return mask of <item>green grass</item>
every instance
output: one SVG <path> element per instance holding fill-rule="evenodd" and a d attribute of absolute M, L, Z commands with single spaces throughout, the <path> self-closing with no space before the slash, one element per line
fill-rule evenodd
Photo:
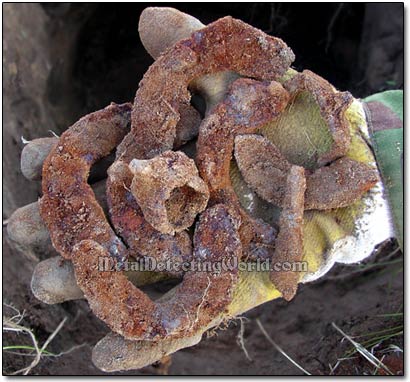
<path fill-rule="evenodd" d="M 36 350 L 36 348 L 32 346 L 22 345 L 14 345 L 10 346 L 3 346 L 2 349 L 3 351 L 14 350 L 29 350 L 33 352 L 37 351 Z M 40 353 L 45 355 L 54 356 L 56 355 L 44 349 Z"/>

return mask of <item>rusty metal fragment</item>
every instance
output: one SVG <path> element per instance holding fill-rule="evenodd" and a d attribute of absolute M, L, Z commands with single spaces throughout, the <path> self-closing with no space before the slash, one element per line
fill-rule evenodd
<path fill-rule="evenodd" d="M 317 209 L 321 210 L 345 207 L 357 200 L 366 192 L 370 190 L 379 180 L 377 170 L 366 164 L 355 161 L 346 157 L 343 157 L 327 166 L 318 169 L 312 174 L 307 176 L 307 186 L 305 198 L 305 209 Z"/>
<path fill-rule="evenodd" d="M 180 41 L 162 54 L 148 70 L 141 82 L 135 98 L 132 114 L 132 130 L 118 148 L 117 157 L 128 163 L 133 159 L 149 159 L 164 151 L 172 149 L 175 140 L 176 126 L 180 118 L 180 106 L 189 104 L 190 100 L 188 85 L 194 79 L 207 74 L 229 70 L 234 71 L 242 75 L 262 80 L 275 80 L 284 74 L 294 59 L 294 55 L 290 48 L 280 39 L 269 36 L 241 21 L 228 17 L 224 17 L 193 33 L 191 37 Z"/>
<path fill-rule="evenodd" d="M 131 192 L 131 187 L 133 175 L 128 165 L 123 162 L 119 161 L 109 168 L 107 183 L 107 199 L 111 221 L 117 233 L 124 241 L 128 246 L 130 254 L 135 258 L 146 257 L 150 257 L 158 262 L 164 262 L 168 260 L 181 263 L 192 259 L 192 242 L 187 232 L 181 232 L 174 235 L 175 236 L 160 233 L 148 223 L 144 217 L 141 209 Z M 180 276 L 182 272 L 172 272 L 166 272 L 172 275 Z"/>
<path fill-rule="evenodd" d="M 378 182 L 377 170 L 367 165 L 348 158 L 344 157 L 335 161 L 328 166 L 322 167 L 312 173 L 306 172 L 307 186 L 305 197 L 305 210 L 313 209 L 324 210 L 344 207 L 349 205 L 358 199 Z M 291 166 L 276 147 L 264 137 L 256 135 L 242 135 L 235 138 L 235 157 L 244 180 L 261 198 L 277 206 L 283 207 L 287 186 L 287 172 Z"/>
<path fill-rule="evenodd" d="M 84 295 L 77 282 L 72 262 L 64 259 L 60 256 L 55 256 L 42 261 L 37 264 L 33 272 L 31 283 L 31 289 L 35 297 L 46 304 L 55 304 L 78 299 L 83 299 Z M 161 274 L 159 273 L 154 274 L 150 271 L 144 272 L 138 272 L 131 270 L 125 272 L 126 276 L 135 286 L 139 287 L 169 278 L 166 273 Z"/>
<path fill-rule="evenodd" d="M 194 239 L 195 246 L 194 257 L 199 265 L 209 261 L 210 266 L 200 271 L 192 268 L 185 274 L 181 283 L 174 289 L 169 297 L 156 302 L 152 301 L 147 295 L 133 285 L 122 272 L 100 272 L 97 259 L 108 257 L 115 263 L 116 259 L 111 257 L 106 249 L 94 241 L 86 240 L 76 245 L 73 252 L 73 262 L 78 283 L 85 295 L 94 313 L 108 324 L 111 329 L 126 338 L 135 340 L 160 338 L 183 337 L 212 321 L 217 314 L 222 313 L 232 298 L 232 291 L 238 279 L 238 271 L 235 265 L 229 269 L 214 267 L 223 260 L 230 261 L 240 258 L 242 249 L 237 230 L 238 221 L 233 220 L 225 205 L 217 205 L 208 209 L 201 215 Z"/>
<path fill-rule="evenodd" d="M 298 73 L 289 80 L 284 83 L 284 87 L 294 96 L 301 92 L 306 91 L 312 95 L 319 106 L 321 114 L 327 124 L 333 140 L 330 150 L 320 156 L 317 160 L 319 167 L 326 164 L 345 155 L 349 146 L 351 140 L 348 122 L 345 115 L 346 110 L 350 105 L 353 99 L 352 95 L 348 92 L 337 92 L 333 86 L 323 78 L 308 70 L 304 70 L 302 73 Z"/>
<path fill-rule="evenodd" d="M 205 27 L 199 20 L 190 15 L 173 8 L 161 7 L 148 7 L 143 10 L 140 16 L 138 28 L 141 41 L 148 53 L 155 59 L 156 59 L 169 48 L 181 40 L 189 37 L 192 33 Z M 224 71 L 202 76 L 193 80 L 189 85 L 190 92 L 198 93 L 203 97 L 206 104 L 206 110 L 209 111 L 224 98 L 228 85 L 240 76 L 234 72 L 230 71 Z M 180 110 L 181 118 L 177 126 L 177 134 L 176 143 L 180 134 L 178 128 L 180 125 L 184 126 L 182 130 L 187 131 L 187 127 L 192 119 L 189 115 L 194 108 L 186 107 L 187 112 Z M 194 125 L 191 134 L 195 131 Z M 173 147 L 177 146 L 175 142 Z"/>
<path fill-rule="evenodd" d="M 8 237 L 23 250 L 32 250 L 36 253 L 51 254 L 54 250 L 50 238 L 50 234 L 40 214 L 39 204 L 37 201 L 15 210 L 8 220 L 7 229 Z M 106 203 L 105 190 L 105 181 L 93 183 L 92 188 L 95 194 L 96 199 L 102 207 L 105 213 L 107 214 L 108 210 Z"/>
<path fill-rule="evenodd" d="M 112 104 L 106 108 L 83 117 L 65 132 L 51 151 L 43 165 L 43 180 L 42 184 L 43 196 L 40 202 L 40 213 L 50 233 L 53 245 L 60 253 L 64 257 L 69 259 L 74 245 L 85 239 L 94 239 L 104 246 L 114 256 L 126 257 L 126 248 L 113 231 L 105 216 L 102 208 L 97 201 L 93 191 L 87 181 L 91 165 L 103 157 L 108 155 L 119 143 L 123 139 L 129 128 L 131 105 L 127 104 L 120 105 Z"/>
<path fill-rule="evenodd" d="M 23 174 L 28 180 L 32 180 L 34 181 L 41 180 L 43 164 L 52 149 L 57 143 L 59 141 L 59 137 L 47 137 L 45 138 L 39 138 L 31 141 L 22 149 L 20 166 Z M 93 183 L 100 181 L 106 177 L 107 168 L 111 165 L 114 160 L 114 156 L 111 154 L 99 160 L 95 165 L 91 166 L 88 182 Z M 185 131 L 188 129 L 193 129 L 189 123 L 187 126 L 179 126 L 182 124 L 178 124 L 177 129 L 177 137 L 181 135 L 181 137 L 189 136 L 189 132 Z M 189 120 L 189 114 L 186 118 Z M 191 132 L 193 135 L 195 132 Z"/>
<path fill-rule="evenodd" d="M 205 209 L 209 198 L 209 193 L 207 185 L 199 176 L 194 161 L 181 152 L 167 151 L 151 160 L 143 160 L 135 159 L 130 162 L 130 169 L 133 174 L 133 180 L 131 186 L 131 191 L 142 211 L 146 220 L 157 230 L 165 234 L 172 234 L 183 231 L 192 225 L 196 216 Z"/>
<path fill-rule="evenodd" d="M 269 202 L 278 206 L 282 206 L 282 201 L 286 190 L 286 184 L 287 172 L 291 169 L 291 164 L 287 161 L 276 147 L 265 138 L 259 135 L 252 135 L 240 135 L 235 138 L 235 158 L 242 175 L 245 181 L 260 197 Z"/>
<path fill-rule="evenodd" d="M 324 80 L 307 70 L 281 85 L 277 80 L 287 71 L 294 58 L 293 53 L 282 40 L 267 35 L 241 21 L 225 17 L 194 33 L 167 50 L 161 45 L 152 45 L 154 56 L 161 54 L 145 75 L 136 94 L 133 104 L 113 105 L 84 117 L 66 131 L 52 148 L 43 166 L 43 196 L 40 203 L 40 211 L 55 247 L 65 259 L 72 259 L 77 282 L 95 314 L 115 332 L 131 340 L 155 340 L 187 337 L 206 327 L 228 307 L 238 280 L 237 260 L 271 256 L 274 262 L 291 263 L 302 260 L 303 252 L 302 226 L 304 209 L 349 205 L 351 181 L 357 183 L 352 193 L 355 199 L 375 184 L 374 173 L 356 162 L 342 159 L 313 173 L 306 182 L 305 169 L 290 164 L 273 144 L 255 133 L 264 125 L 280 116 L 292 98 L 302 91 L 311 93 L 317 103 L 333 137 L 332 149 L 317 160 L 321 166 L 344 155 L 351 140 L 344 115 L 351 99 L 349 93 L 338 93 Z M 129 256 L 137 258 L 149 257 L 172 266 L 160 271 L 181 278 L 181 283 L 155 302 L 133 283 L 122 267 Z M 236 160 L 246 182 L 263 198 L 282 207 L 278 237 L 274 227 L 249 215 L 241 206 L 231 184 L 230 172 L 234 147 Z M 38 266 L 32 289 L 45 301 L 62 301 L 68 296 L 81 297 L 82 293 L 76 288 L 70 263 L 57 264 L 55 259 Z M 287 301 L 295 295 L 300 275 L 296 272 L 283 269 L 270 275 L 272 281 Z M 116 159 L 109 169 L 107 182 L 98 184 L 93 190 L 88 183 L 91 166 L 117 148 Z M 206 117 L 202 122 L 199 113 L 191 107 L 189 89 L 208 90 Z M 198 135 L 196 163 L 181 152 L 172 151 Z M 117 267 L 115 271 L 104 271 L 99 268 L 102 259 Z M 183 34 L 190 28 L 195 31 L 201 24 L 193 20 L 191 24 L 182 24 Z M 57 275 L 62 280 L 54 292 L 48 289 Z M 63 293 L 64 280 L 73 290 Z M 171 268 L 189 262 L 188 268 Z M 106 188 L 106 198 L 96 198 Z M 141 23 L 142 31 L 150 25 Z M 192 227 L 198 214 L 198 223 Z"/>
<path fill-rule="evenodd" d="M 109 253 L 106 249 L 96 242 L 91 240 L 85 240 L 75 244 L 72 255 L 72 259 L 78 284 L 83 291 L 88 302 L 95 315 L 104 321 L 111 329 L 128 338 L 147 338 L 152 334 L 160 332 L 159 324 L 155 318 L 155 304 L 149 297 L 133 285 L 122 272 L 116 271 L 102 271 L 98 268 L 100 260 L 105 258 L 112 259 Z"/>
<path fill-rule="evenodd" d="M 258 243 L 262 245 L 273 245 L 274 236 L 272 232 L 272 227 L 267 224 L 252 218 L 241 207 L 239 201 L 232 187 L 230 176 L 230 164 L 233 153 L 235 135 L 255 132 L 262 125 L 278 116 L 285 107 L 289 98 L 288 94 L 278 82 L 260 82 L 249 79 L 238 79 L 232 84 L 224 101 L 220 103 L 213 109 L 211 114 L 206 117 L 201 125 L 197 143 L 197 156 L 196 160 L 202 177 L 208 185 L 211 195 L 210 203 L 224 203 L 242 217 L 242 223 L 240 229 L 241 240 L 246 254 L 249 250 L 255 251 L 253 244 Z"/>
<path fill-rule="evenodd" d="M 296 293 L 300 274 L 292 268 L 286 270 L 285 266 L 293 267 L 295 263 L 301 261 L 303 257 L 303 224 L 304 196 L 306 188 L 305 169 L 298 166 L 292 166 L 287 176 L 286 183 L 286 191 L 279 223 L 279 232 L 276 241 L 275 251 L 272 259 L 273 265 L 277 264 L 280 269 L 271 268 L 270 278 L 275 287 L 281 292 L 283 297 L 288 301 L 292 299 Z"/>

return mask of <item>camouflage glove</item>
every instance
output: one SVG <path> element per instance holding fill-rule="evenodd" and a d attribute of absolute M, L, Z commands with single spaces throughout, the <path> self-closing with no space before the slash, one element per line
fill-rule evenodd
<path fill-rule="evenodd" d="M 368 122 L 373 148 L 390 204 L 396 231 L 396 236 L 401 248 L 403 249 L 403 149 L 403 91 L 399 90 L 392 90 L 379 93 L 367 97 L 363 100 Z"/>

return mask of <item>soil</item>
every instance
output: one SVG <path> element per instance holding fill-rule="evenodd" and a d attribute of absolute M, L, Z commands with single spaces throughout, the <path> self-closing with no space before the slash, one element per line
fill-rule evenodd
<path fill-rule="evenodd" d="M 139 81 L 152 60 L 144 51 L 138 38 L 137 25 L 139 14 L 148 4 L 97 5 L 93 4 L 31 4 L 3 4 L 4 19 L 3 52 L 3 143 L 3 220 L 7 219 L 15 209 L 39 198 L 39 184 L 25 180 L 20 171 L 19 159 L 23 145 L 20 138 L 31 139 L 50 135 L 49 129 L 59 134 L 82 115 L 107 105 L 110 101 L 121 102 L 132 100 Z M 381 246 L 366 262 L 367 266 L 336 266 L 323 280 L 301 286 L 295 298 L 288 303 L 282 299 L 266 303 L 216 331 L 194 347 L 181 350 L 162 362 L 139 370 L 116 374 L 139 375 L 163 374 L 181 375 L 298 375 L 303 373 L 272 346 L 257 325 L 257 318 L 274 341 L 291 357 L 312 374 L 331 374 L 331 370 L 352 346 L 332 326 L 333 322 L 348 335 L 359 336 L 395 327 L 402 323 L 402 316 L 386 317 L 380 316 L 403 311 L 403 267 L 401 251 L 395 251 L 396 243 L 392 241 Z M 230 14 L 283 39 L 292 47 L 297 57 L 295 69 L 308 68 L 323 76 L 342 90 L 350 90 L 356 97 L 391 88 L 401 88 L 403 81 L 403 8 L 401 4 L 310 4 L 308 9 L 302 4 L 234 4 L 222 3 L 209 5 L 181 3 L 172 6 L 192 14 L 207 23 L 225 15 Z M 91 363 L 91 351 L 94 344 L 108 332 L 106 325 L 94 316 L 85 301 L 73 301 L 55 305 L 42 304 L 32 294 L 30 288 L 31 275 L 37 262 L 49 256 L 43 253 L 20 251 L 11 244 L 3 226 L 3 302 L 25 312 L 22 324 L 31 328 L 41 345 L 66 316 L 67 321 L 46 350 L 56 354 L 75 349 L 58 357 L 44 357 L 29 374 L 42 375 L 105 375 Z M 403 358 L 401 352 L 380 353 L 390 345 L 403 346 L 403 336 L 396 336 L 380 344 L 373 352 L 395 373 L 403 375 Z M 376 368 L 355 352 L 352 359 L 339 362 L 333 373 L 346 375 L 371 374 Z M 10 374 L 28 365 L 30 358 L 3 351 L 3 374 Z M 3 333 L 3 346 L 20 344 L 31 345 L 28 336 Z M 243 322 L 243 343 L 246 350 L 237 342 Z M 13 316 L 13 311 L 4 305 L 4 316 Z"/>

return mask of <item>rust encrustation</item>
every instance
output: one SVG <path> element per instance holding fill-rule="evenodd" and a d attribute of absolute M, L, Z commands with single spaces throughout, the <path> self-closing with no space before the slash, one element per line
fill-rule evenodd
<path fill-rule="evenodd" d="M 282 294 L 283 298 L 289 301 L 294 297 L 301 274 L 292 268 L 296 262 L 302 261 L 303 257 L 303 224 L 304 198 L 306 187 L 305 171 L 303 167 L 296 166 L 292 166 L 287 176 L 286 183 L 286 191 L 279 223 L 279 232 L 276 241 L 275 252 L 272 258 L 272 262 L 278 265 L 280 269 L 272 269 L 270 275 L 271 281 Z M 289 271 L 282 265 L 285 264 Z"/>
<path fill-rule="evenodd" d="M 255 245 L 270 246 L 274 245 L 275 236 L 271 226 L 259 219 L 252 218 L 247 212 L 243 210 L 232 186 L 229 173 L 233 152 L 235 135 L 244 134 L 249 134 L 253 133 L 264 124 L 280 115 L 281 111 L 286 107 L 289 97 L 287 91 L 277 82 L 264 82 L 248 79 L 238 79 L 232 84 L 224 101 L 214 107 L 211 114 L 201 123 L 197 144 L 197 155 L 196 160 L 201 175 L 209 187 L 210 193 L 210 204 L 219 203 L 225 204 L 241 217 L 240 235 L 245 254 L 252 250 L 255 251 Z"/>
<path fill-rule="evenodd" d="M 157 230 L 165 234 L 173 234 L 183 231 L 192 225 L 196 216 L 206 208 L 209 197 L 209 190 L 204 181 L 200 178 L 194 161 L 181 152 L 167 151 L 162 154 L 148 160 L 135 159 L 130 162 L 129 167 L 134 176 L 131 185 L 131 191 L 142 211 L 146 220 Z"/>
<path fill-rule="evenodd" d="M 108 250 L 113 256 L 126 259 L 126 248 L 112 229 L 87 180 L 91 166 L 100 159 L 108 155 L 121 141 L 129 130 L 131 107 L 130 103 L 119 105 L 113 103 L 104 109 L 95 112 L 85 116 L 64 132 L 47 157 L 43 166 L 42 187 L 43 195 L 40 202 L 40 213 L 49 231 L 53 245 L 63 257 L 70 259 L 74 245 L 85 239 L 94 240 Z"/>
<path fill-rule="evenodd" d="M 238 264 L 232 261 L 240 258 L 242 248 L 237 229 L 238 222 L 232 218 L 226 206 L 219 204 L 206 210 L 201 216 L 194 237 L 194 256 L 198 264 L 207 262 L 208 266 L 200 270 L 191 270 L 187 272 L 170 297 L 155 303 L 143 292 L 132 284 L 122 272 L 100 272 L 96 259 L 110 256 L 106 249 L 93 240 L 84 240 L 76 245 L 73 252 L 73 262 L 78 283 L 85 295 L 94 313 L 114 331 L 129 339 L 138 340 L 177 337 L 184 336 L 210 323 L 216 316 L 224 311 L 232 298 L 232 291 L 238 280 L 238 267 L 227 269 L 218 267 L 222 260 L 230 260 L 232 264 Z"/>
<path fill-rule="evenodd" d="M 374 186 L 380 180 L 376 169 L 364 163 L 358 162 L 347 157 L 342 157 L 329 165 L 318 169 L 307 177 L 307 187 L 305 197 L 305 210 L 313 209 L 324 210 L 345 207 L 351 204 L 357 200 Z"/>
<path fill-rule="evenodd" d="M 131 340 L 152 340 L 181 337 L 205 327 L 226 310 L 238 280 L 237 262 L 259 246 L 271 248 L 270 255 L 275 262 L 299 262 L 303 255 L 303 211 L 307 208 L 335 208 L 351 203 L 376 183 L 374 169 L 343 157 L 351 143 L 345 112 L 352 99 L 349 93 L 337 93 L 328 82 L 307 70 L 282 84 L 276 81 L 287 71 L 295 56 L 284 42 L 231 17 L 225 17 L 197 31 L 164 52 L 147 71 L 139 85 L 133 104 L 114 104 L 82 118 L 65 132 L 54 146 L 44 163 L 40 212 L 50 232 L 53 244 L 63 257 L 73 261 L 77 281 L 95 314 L 117 333 Z M 318 104 L 333 139 L 332 148 L 318 159 L 319 166 L 332 163 L 311 174 L 287 161 L 276 147 L 254 132 L 282 114 L 291 99 L 302 91 L 309 91 Z M 128 280 L 120 265 L 130 256 L 137 258 L 151 256 L 157 261 L 195 264 L 200 268 L 167 273 L 181 278 L 181 283 L 161 299 L 155 302 Z M 263 198 L 282 207 L 278 237 L 274 228 L 243 210 L 232 187 L 229 171 L 234 148 L 237 162 L 246 182 Z M 199 115 L 190 105 L 189 84 L 201 76 L 229 70 L 243 76 L 231 84 L 224 99 L 210 109 L 202 123 Z M 87 182 L 91 166 L 100 159 L 110 154 L 117 147 L 116 159 L 109 169 L 106 186 L 110 223 Z M 290 270 L 270 273 L 271 280 L 288 301 L 295 295 L 300 275 Z M 172 151 L 198 135 L 196 163 L 181 152 Z M 100 257 L 118 266 L 117 271 L 101 271 L 98 266 Z M 199 218 L 192 237 L 187 232 L 199 214 Z M 221 263 L 235 265 L 226 269 Z"/>
<path fill-rule="evenodd" d="M 269 81 L 276 80 L 284 74 L 294 60 L 294 55 L 292 51 L 281 39 L 269 36 L 257 29 L 239 20 L 229 17 L 224 17 L 193 33 L 190 38 L 180 41 L 163 53 L 145 73 L 135 97 L 131 119 L 131 131 L 119 146 L 117 152 L 117 158 L 128 163 L 133 159 L 149 159 L 167 150 L 171 150 L 174 144 L 176 133 L 176 126 L 180 118 L 180 108 L 184 105 L 189 105 L 191 97 L 187 87 L 193 79 L 207 74 L 230 70 L 246 77 Z"/>
<path fill-rule="evenodd" d="M 258 135 L 250 134 L 248 135 L 238 135 L 235 139 L 235 158 L 241 173 L 245 181 L 249 186 L 253 190 L 263 199 L 277 206 L 281 206 L 286 190 L 286 182 L 287 174 L 292 165 L 282 155 L 275 145 L 262 136 Z"/>
<path fill-rule="evenodd" d="M 133 175 L 128 165 L 121 161 L 117 161 L 108 169 L 107 190 L 107 199 L 111 221 L 117 233 L 124 241 L 128 246 L 130 254 L 136 259 L 143 258 L 150 258 L 158 262 L 163 262 L 170 261 L 171 265 L 170 270 L 165 272 L 173 276 L 183 276 L 180 270 L 174 271 L 173 263 L 181 263 L 192 260 L 192 240 L 187 232 L 179 232 L 174 235 L 164 234 L 155 229 L 152 225 L 147 222 L 140 207 L 131 192 L 131 187 Z"/>
<path fill-rule="evenodd" d="M 305 210 L 315 209 L 320 210 L 326 210 L 345 207 L 356 201 L 376 184 L 379 178 L 376 168 L 343 156 L 327 166 L 319 168 L 313 172 L 306 170 L 307 185 L 305 197 Z M 291 165 L 282 155 L 275 145 L 261 135 L 238 135 L 235 140 L 235 156 L 238 166 L 245 181 L 261 198 L 279 207 L 283 207 L 287 189 L 287 175 Z"/>

